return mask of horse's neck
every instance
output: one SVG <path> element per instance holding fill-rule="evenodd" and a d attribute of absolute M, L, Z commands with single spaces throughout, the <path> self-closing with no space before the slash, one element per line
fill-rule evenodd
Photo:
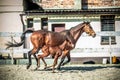
<path fill-rule="evenodd" d="M 78 25 L 72 29 L 70 31 L 75 41 L 76 44 L 77 41 L 84 31 L 83 30 L 84 25 L 82 24 L 80 24 Z"/>

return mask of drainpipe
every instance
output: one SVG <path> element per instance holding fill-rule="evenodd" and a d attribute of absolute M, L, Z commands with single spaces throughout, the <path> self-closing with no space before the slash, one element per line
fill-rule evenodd
<path fill-rule="evenodd" d="M 109 45 L 110 49 L 109 47 L 110 59 L 110 64 L 112 64 L 112 54 L 111 43 L 111 36 L 109 36 Z"/>
<path fill-rule="evenodd" d="M 24 32 L 25 28 L 26 23 L 24 18 L 25 16 L 25 14 L 20 14 L 21 21 L 23 26 L 23 30 Z"/>
<path fill-rule="evenodd" d="M 26 14 L 20 14 L 21 21 L 23 26 L 23 31 L 25 31 L 27 23 L 26 22 Z M 25 53 L 23 53 L 25 60 L 27 58 L 27 54 Z M 25 48 L 25 44 L 24 43 L 23 48 Z"/>

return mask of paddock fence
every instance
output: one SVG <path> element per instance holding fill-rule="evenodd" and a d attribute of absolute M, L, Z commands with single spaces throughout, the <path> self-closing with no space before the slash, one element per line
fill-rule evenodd
<path fill-rule="evenodd" d="M 109 47 L 105 48 L 76 48 L 71 51 L 71 55 L 74 57 L 97 57 L 94 55 L 97 55 L 99 57 L 104 57 L 102 56 L 106 57 L 110 57 L 110 60 L 113 55 L 120 57 L 120 47 L 118 47 L 112 48 L 111 41 L 111 36 L 118 36 L 116 37 L 120 38 L 120 31 L 113 32 L 115 31 L 111 32 L 113 31 L 109 32 L 105 31 L 106 32 L 96 32 L 96 36 L 98 37 L 103 36 L 109 36 Z M 25 53 L 29 53 L 27 52 L 31 49 L 24 49 L 26 48 L 21 49 L 11 48 L 7 50 L 2 48 L 0 48 L 0 54 L 2 54 L 6 53 L 10 54 L 12 62 L 13 62 L 13 54 L 20 54 L 23 53 L 21 54 Z M 0 32 L 0 37 L 3 38 L 7 37 L 11 37 L 11 42 L 12 40 L 12 38 L 19 37 L 20 37 L 22 33 L 20 32 Z M 89 37 L 87 34 L 83 34 L 82 37 Z M 28 37 L 31 35 L 27 34 L 26 37 Z M 42 53 L 40 49 L 39 53 L 41 54 Z M 85 55 L 79 55 L 79 53 L 83 54 Z M 72 53 L 77 53 L 75 54 Z M 86 54 L 83 53 L 88 53 Z M 114 51 L 114 55 L 113 53 Z M 105 53 L 107 54 L 104 54 Z"/>

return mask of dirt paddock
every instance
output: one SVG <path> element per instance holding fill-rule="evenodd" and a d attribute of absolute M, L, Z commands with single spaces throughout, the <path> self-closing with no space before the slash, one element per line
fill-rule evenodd
<path fill-rule="evenodd" d="M 111 66 L 101 65 L 103 66 L 99 65 L 69 65 L 62 67 L 61 71 L 56 71 L 56 73 L 52 73 L 51 69 L 45 70 L 43 70 L 43 66 L 41 66 L 41 67 L 38 71 L 34 71 L 35 67 L 35 65 L 32 65 L 30 69 L 28 70 L 26 69 L 26 65 L 0 65 L 0 80 L 120 80 L 120 68 L 119 64 L 118 66 Z"/>

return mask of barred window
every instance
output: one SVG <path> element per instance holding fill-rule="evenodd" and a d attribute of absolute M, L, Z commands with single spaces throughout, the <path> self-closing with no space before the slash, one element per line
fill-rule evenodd
<path fill-rule="evenodd" d="M 115 31 L 115 16 L 113 15 L 102 15 L 101 18 L 101 31 Z M 109 43 L 109 36 L 102 36 L 101 39 L 101 44 L 106 45 L 110 44 Z M 111 36 L 111 44 L 115 44 L 116 42 L 115 36 Z"/>

